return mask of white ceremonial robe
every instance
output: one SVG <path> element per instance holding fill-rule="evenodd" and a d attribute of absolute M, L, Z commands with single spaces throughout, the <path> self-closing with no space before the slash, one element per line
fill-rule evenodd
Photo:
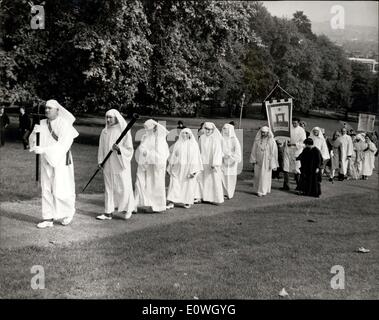
<path fill-rule="evenodd" d="M 136 157 L 138 165 L 137 170 L 135 186 L 135 199 L 137 207 L 151 207 L 154 212 L 166 211 L 166 191 L 165 186 L 166 164 L 169 154 L 169 148 L 165 137 L 158 137 L 155 135 L 146 134 L 142 137 L 140 146 L 136 149 Z M 144 152 L 146 152 L 146 156 L 142 156 Z"/>
<path fill-rule="evenodd" d="M 198 184 L 197 176 L 203 168 L 201 160 L 200 151 L 197 142 L 187 140 L 183 142 L 179 139 L 175 144 L 171 154 L 167 170 L 170 175 L 170 180 L 167 197 L 167 200 L 174 203 L 187 204 L 193 205 L 196 193 L 196 188 Z M 193 178 L 187 177 L 191 174 L 195 174 Z"/>
<path fill-rule="evenodd" d="M 221 169 L 222 163 L 222 150 L 221 139 L 219 140 L 210 136 L 206 136 L 204 133 L 200 138 L 200 148 L 203 165 L 204 169 L 200 176 L 202 196 L 202 200 L 207 202 L 218 203 L 224 203 L 224 198 L 222 182 L 222 173 Z M 213 166 L 215 168 L 210 168 Z"/>
<path fill-rule="evenodd" d="M 296 128 L 292 127 L 291 130 L 291 137 L 289 142 L 292 146 L 285 145 L 283 156 L 283 171 L 288 172 L 296 173 L 300 174 L 300 161 L 296 160 L 296 159 L 301 153 L 303 151 L 304 145 L 303 141 L 306 139 L 306 132 L 302 127 L 298 126 Z"/>
<path fill-rule="evenodd" d="M 67 217 L 73 217 L 75 213 L 75 201 L 76 197 L 75 192 L 74 166 L 71 151 L 69 155 L 70 165 L 66 164 L 66 156 L 72 145 L 74 138 L 78 136 L 77 131 L 64 119 L 59 117 L 54 120 L 50 121 L 52 129 L 58 138 L 58 142 L 54 139 L 49 130 L 46 119 L 40 121 L 40 147 L 42 147 L 44 152 L 41 156 L 41 180 L 42 202 L 42 217 L 44 220 L 51 219 L 58 220 Z M 34 147 L 36 139 L 35 131 L 33 131 L 29 138 L 30 145 Z"/>
<path fill-rule="evenodd" d="M 340 173 L 346 176 L 348 168 L 349 164 L 349 160 L 348 157 L 351 157 L 353 153 L 353 143 L 351 137 L 346 134 L 341 136 L 337 139 L 339 139 L 341 143 L 340 148 L 341 152 L 340 165 Z"/>
<path fill-rule="evenodd" d="M 131 173 L 131 160 L 134 152 L 132 138 L 130 132 L 128 133 L 118 145 L 120 149 L 120 154 L 114 150 L 104 166 L 103 172 L 105 189 L 105 213 L 109 214 L 114 212 L 117 207 L 118 212 L 131 212 L 135 210 L 135 204 L 133 192 Z M 117 125 L 102 130 L 99 141 L 98 158 L 98 163 L 102 162 L 122 132 L 121 127 Z"/>
<path fill-rule="evenodd" d="M 319 149 L 320 152 L 322 156 L 324 162 L 329 159 L 330 159 L 330 156 L 326 141 L 324 138 L 313 136 L 311 136 L 311 137 L 313 141 L 313 146 Z"/>
<path fill-rule="evenodd" d="M 255 163 L 254 169 L 254 173 L 253 192 L 255 192 L 259 195 L 265 195 L 271 192 L 272 178 L 272 169 L 276 169 L 278 166 L 278 154 L 277 145 L 274 139 L 264 138 L 254 142 L 252 150 L 250 157 L 250 163 Z"/>
<path fill-rule="evenodd" d="M 237 173 L 238 165 L 241 161 L 241 147 L 237 137 L 223 137 L 222 149 L 223 153 L 223 160 L 221 169 L 222 171 L 222 180 L 224 193 L 229 199 L 233 198 L 235 191 L 237 180 Z M 224 158 L 227 154 L 230 158 Z"/>
<path fill-rule="evenodd" d="M 374 143 L 370 141 L 368 144 L 368 149 L 366 152 L 365 150 L 363 155 L 362 170 L 362 175 L 367 176 L 371 176 L 375 167 L 375 154 L 377 150 L 377 149 Z"/>

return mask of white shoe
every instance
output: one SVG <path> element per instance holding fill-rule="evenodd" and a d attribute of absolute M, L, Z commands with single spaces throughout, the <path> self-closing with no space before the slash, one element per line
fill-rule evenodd
<path fill-rule="evenodd" d="M 37 228 L 44 229 L 44 228 L 53 227 L 53 221 L 43 221 L 37 224 Z"/>
<path fill-rule="evenodd" d="M 184 208 L 188 209 L 192 207 L 191 206 L 190 204 L 186 204 L 185 203 Z"/>
<path fill-rule="evenodd" d="M 167 210 L 175 208 L 174 207 L 174 205 L 175 204 L 171 203 L 170 204 L 166 206 L 166 208 Z"/>
<path fill-rule="evenodd" d="M 124 219 L 127 220 L 131 218 L 132 216 L 132 212 L 128 212 L 126 213 L 125 214 Z"/>
<path fill-rule="evenodd" d="M 73 219 L 73 216 L 69 216 L 71 217 L 67 217 L 63 218 L 61 224 L 65 226 L 69 224 L 70 224 Z"/>
<path fill-rule="evenodd" d="M 103 214 L 98 216 L 97 215 L 96 219 L 101 220 L 112 220 L 112 216 L 108 216 L 108 215 Z"/>
<path fill-rule="evenodd" d="M 194 203 L 196 204 L 201 203 L 201 199 L 194 199 Z"/>

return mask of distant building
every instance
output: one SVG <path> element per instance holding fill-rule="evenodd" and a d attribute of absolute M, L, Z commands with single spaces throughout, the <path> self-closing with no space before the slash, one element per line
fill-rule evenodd
<path fill-rule="evenodd" d="M 357 58 L 352 57 L 348 60 L 360 63 L 366 64 L 371 72 L 373 73 L 377 73 L 378 71 L 378 63 L 375 59 Z"/>

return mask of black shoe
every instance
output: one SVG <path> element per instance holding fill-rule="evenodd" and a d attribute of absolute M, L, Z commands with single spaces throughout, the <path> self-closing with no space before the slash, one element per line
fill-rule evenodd
<path fill-rule="evenodd" d="M 279 189 L 282 190 L 288 191 L 291 189 L 286 185 L 285 185 Z"/>

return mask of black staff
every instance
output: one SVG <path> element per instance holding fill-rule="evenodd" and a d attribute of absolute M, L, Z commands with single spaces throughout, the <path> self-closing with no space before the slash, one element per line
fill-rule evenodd
<path fill-rule="evenodd" d="M 40 114 L 40 106 L 38 103 L 37 112 L 38 113 L 33 113 L 31 114 L 33 118 L 33 128 L 31 129 L 33 132 L 35 124 L 36 125 L 39 125 L 40 123 L 41 116 L 45 116 L 42 114 Z M 40 181 L 39 180 L 39 176 L 40 158 L 40 154 L 36 154 L 36 182 Z M 40 144 L 40 132 L 37 132 L 36 135 L 36 146 L 39 146 Z"/>
<path fill-rule="evenodd" d="M 115 143 L 117 146 L 134 124 L 139 118 L 139 115 L 135 113 L 134 113 L 131 120 L 126 127 L 119 137 L 116 141 Z M 101 169 L 99 168 L 104 168 L 104 165 L 111 155 L 113 151 L 113 149 L 111 149 L 106 156 L 102 162 L 99 166 L 99 167 L 92 176 L 89 181 L 83 189 L 82 192 L 83 193 L 87 187 L 91 182 L 99 171 Z"/>

